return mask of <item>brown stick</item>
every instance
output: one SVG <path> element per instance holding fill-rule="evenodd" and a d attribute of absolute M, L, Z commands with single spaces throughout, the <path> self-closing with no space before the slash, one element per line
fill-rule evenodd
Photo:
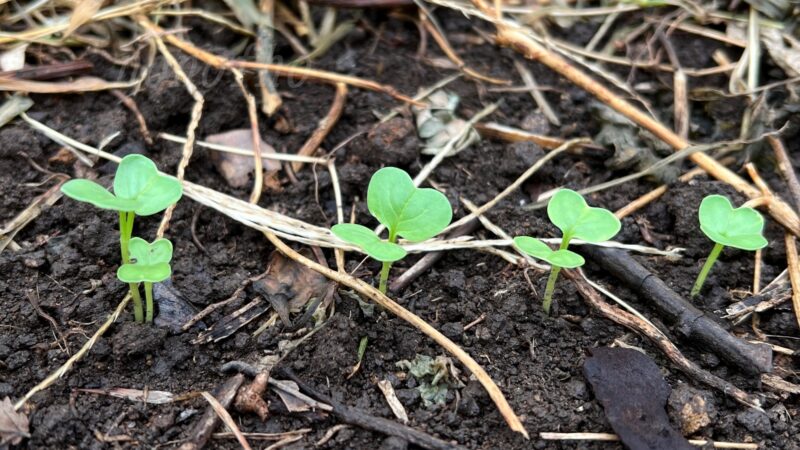
<path fill-rule="evenodd" d="M 785 234 L 785 239 L 787 258 L 789 269 L 789 273 L 792 289 L 792 302 L 799 327 L 800 325 L 800 265 L 798 262 L 798 254 L 796 246 L 796 240 L 795 236 L 788 233 Z"/>
<path fill-rule="evenodd" d="M 651 340 L 680 370 L 699 381 L 723 392 L 742 404 L 760 409 L 760 401 L 732 384 L 704 370 L 686 358 L 674 344 L 659 330 L 652 325 L 625 311 L 604 301 L 596 290 L 588 284 L 580 273 L 574 270 L 563 270 L 564 275 L 573 281 L 580 295 L 593 307 L 610 320 L 639 333 Z"/>
<path fill-rule="evenodd" d="M 333 102 L 327 114 L 319 123 L 318 127 L 300 149 L 297 154 L 303 156 L 311 156 L 319 147 L 338 121 L 342 113 L 348 91 L 346 83 L 335 83 L 336 90 Z M 296 173 L 303 167 L 303 162 L 294 162 L 291 169 Z"/>
<path fill-rule="evenodd" d="M 209 406 L 193 428 L 190 440 L 179 447 L 179 450 L 198 450 L 203 448 L 220 422 L 220 418 L 213 407 Z M 238 389 L 244 381 L 244 375 L 238 373 L 227 380 L 227 381 L 214 390 L 213 394 L 223 408 L 228 408 L 233 401 L 237 393 Z"/>
<path fill-rule="evenodd" d="M 431 338 L 460 361 L 478 380 L 483 386 L 512 430 L 521 433 L 527 440 L 529 437 L 528 433 L 500 390 L 489 375 L 471 356 L 432 326 L 414 314 L 404 308 L 370 285 L 345 273 L 340 273 L 323 266 L 305 257 L 288 246 L 272 232 L 264 231 L 265 237 L 283 254 L 305 266 L 343 285 L 350 287 L 374 301 L 383 308 L 409 323 Z"/>
<path fill-rule="evenodd" d="M 507 27 L 501 23 L 497 23 L 497 40 L 498 44 L 510 47 L 528 58 L 542 63 L 593 95 L 604 103 L 646 129 L 678 151 L 688 148 L 689 143 L 661 123 L 618 96 L 586 74 L 568 63 L 564 58 L 551 52 L 531 38 L 519 29 Z M 760 191 L 733 172 L 704 153 L 697 152 L 688 157 L 711 176 L 729 184 L 736 190 L 750 198 L 757 198 L 761 196 Z M 771 216 L 795 235 L 800 235 L 800 218 L 788 204 L 776 197 L 775 201 L 766 205 Z M 488 16 L 495 17 L 497 12 L 482 0 L 473 0 L 476 6 Z"/>
<path fill-rule="evenodd" d="M 780 169 L 786 179 L 795 207 L 800 209 L 800 183 L 795 172 L 786 150 L 782 142 L 778 137 L 772 136 L 766 136 L 767 141 L 772 147 Z"/>

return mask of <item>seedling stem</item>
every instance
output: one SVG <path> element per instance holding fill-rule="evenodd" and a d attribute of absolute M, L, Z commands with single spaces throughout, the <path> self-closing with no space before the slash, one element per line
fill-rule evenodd
<path fill-rule="evenodd" d="M 153 300 L 152 289 L 153 283 L 149 282 L 144 282 L 144 286 L 146 299 L 146 317 L 145 321 L 150 324 L 153 320 L 154 309 L 153 306 Z M 138 285 L 137 288 L 138 291 Z"/>
<path fill-rule="evenodd" d="M 719 243 L 715 243 L 715 245 L 713 248 L 701 270 L 695 283 L 691 291 L 691 297 L 696 297 L 699 293 L 703 285 L 710 270 L 722 251 L 725 246 Z"/>
<path fill-rule="evenodd" d="M 383 294 L 387 294 L 387 286 L 388 278 L 393 262 L 391 261 L 382 261 L 382 268 L 380 274 L 379 285 L 379 289 Z M 389 234 L 388 242 L 392 243 L 396 243 L 396 237 L 393 232 Z"/>
<path fill-rule="evenodd" d="M 120 227 L 120 243 L 122 262 L 124 264 L 130 263 L 129 243 L 132 236 L 135 214 L 133 211 L 127 212 L 119 211 Z M 129 283 L 129 289 L 133 303 L 135 320 L 140 323 L 144 321 L 144 312 L 140 293 L 138 283 Z"/>
<path fill-rule="evenodd" d="M 561 269 L 562 268 L 555 265 L 551 265 L 551 271 L 546 286 L 545 295 L 543 301 L 543 310 L 549 315 L 555 284 Z M 564 235 L 560 245 L 559 250 L 567 250 L 571 236 L 567 235 Z"/>

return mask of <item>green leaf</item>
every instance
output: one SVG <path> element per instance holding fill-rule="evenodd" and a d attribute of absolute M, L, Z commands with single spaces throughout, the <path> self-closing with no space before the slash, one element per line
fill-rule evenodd
<path fill-rule="evenodd" d="M 131 257 L 132 263 L 123 265 L 117 270 L 117 275 L 120 280 L 127 283 L 146 282 L 158 282 L 163 281 L 169 278 L 171 274 L 170 262 L 172 258 L 173 248 L 172 244 L 169 240 L 161 238 L 150 244 L 141 238 L 135 237 L 130 240 L 129 249 Z"/>
<path fill-rule="evenodd" d="M 601 208 L 590 207 L 581 195 L 574 191 L 567 189 L 561 189 L 549 201 L 547 209 L 548 215 L 552 223 L 557 226 L 568 239 L 576 238 L 591 242 L 602 242 L 610 239 L 618 233 L 621 227 L 620 221 L 608 210 Z"/>
<path fill-rule="evenodd" d="M 569 250 L 553 250 L 541 240 L 526 236 L 520 236 L 513 239 L 514 244 L 518 249 L 531 256 L 545 261 L 554 266 L 565 268 L 575 268 L 584 265 L 585 261 L 582 256 Z"/>
<path fill-rule="evenodd" d="M 741 207 L 734 209 L 730 202 L 726 197 L 718 195 L 711 195 L 704 198 L 699 209 L 699 218 L 701 230 L 711 239 L 717 243 L 728 246 L 745 250 L 757 250 L 768 245 L 768 241 L 763 236 L 764 219 L 755 209 L 747 207 Z"/>
<path fill-rule="evenodd" d="M 449 225 L 452 219 L 452 210 L 449 202 L 443 194 L 434 189 L 415 187 L 411 178 L 405 171 L 392 167 L 387 167 L 378 171 L 372 176 L 368 189 L 367 201 L 370 212 L 384 225 L 388 228 L 391 236 L 398 236 L 413 242 L 423 241 L 436 235 Z"/>
<path fill-rule="evenodd" d="M 382 262 L 393 262 L 403 259 L 407 253 L 401 246 L 381 239 L 369 228 L 355 224 L 336 224 L 330 230 L 339 238 L 358 247 L 371 257 Z"/>
<path fill-rule="evenodd" d="M 140 206 L 138 200 L 122 199 L 117 197 L 102 186 L 93 181 L 82 179 L 75 179 L 67 182 L 61 187 L 61 191 L 67 196 L 78 201 L 89 203 L 99 208 L 120 211 L 133 211 Z"/>
<path fill-rule="evenodd" d="M 144 155 L 132 154 L 123 158 L 117 170 L 114 181 L 114 192 L 117 197 L 139 201 L 139 205 L 135 211 L 136 215 L 145 216 L 160 212 L 179 200 L 182 195 L 182 186 L 179 180 L 173 177 L 159 173 L 155 164 Z"/>

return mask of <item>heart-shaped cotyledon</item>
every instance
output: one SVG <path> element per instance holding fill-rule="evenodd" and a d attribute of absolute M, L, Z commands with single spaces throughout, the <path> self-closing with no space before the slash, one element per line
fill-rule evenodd
<path fill-rule="evenodd" d="M 763 235 L 764 219 L 754 208 L 744 207 L 734 208 L 726 197 L 719 195 L 710 195 L 702 200 L 699 210 L 699 220 L 702 231 L 715 242 L 723 245 L 751 251 L 765 247 L 768 243 Z"/>
<path fill-rule="evenodd" d="M 763 237 L 764 219 L 755 209 L 747 207 L 734 208 L 726 197 L 719 195 L 709 195 L 702 201 L 698 211 L 699 220 L 701 229 L 715 244 L 704 264 L 690 293 L 693 298 L 699 294 L 710 270 L 724 248 L 728 246 L 744 250 L 755 251 L 768 245 L 768 241 Z"/>
<path fill-rule="evenodd" d="M 147 282 L 154 283 L 163 281 L 169 278 L 171 274 L 170 262 L 172 258 L 173 248 L 172 243 L 166 239 L 160 238 L 151 243 L 147 243 L 144 239 L 133 237 L 130 242 L 129 248 L 131 259 L 131 263 L 121 265 L 117 273 L 119 279 L 124 282 L 130 283 Z"/>
<path fill-rule="evenodd" d="M 92 204 L 96 207 L 124 212 L 133 212 L 137 215 L 146 216 L 160 212 L 179 200 L 182 194 L 182 185 L 177 178 L 159 173 L 155 164 L 144 155 L 133 154 L 125 157 L 121 160 L 114 178 L 112 193 L 94 181 L 83 179 L 71 180 L 64 184 L 61 189 L 64 194 L 73 199 Z"/>
<path fill-rule="evenodd" d="M 582 196 L 577 192 L 567 189 L 560 189 L 553 196 L 548 203 L 547 211 L 550 221 L 562 231 L 562 240 L 558 249 L 554 250 L 540 240 L 526 236 L 515 237 L 513 241 L 516 248 L 529 255 L 547 262 L 551 265 L 551 270 L 546 286 L 542 304 L 544 312 L 549 314 L 552 296 L 559 271 L 563 268 L 574 268 L 582 266 L 585 262 L 583 257 L 567 249 L 570 241 L 575 238 L 594 243 L 605 241 L 610 239 L 618 233 L 621 228 L 621 222 L 609 211 L 602 208 L 590 207 Z"/>
<path fill-rule="evenodd" d="M 388 273 L 392 263 L 405 257 L 407 252 L 396 243 L 399 237 L 412 242 L 420 242 L 434 237 L 447 227 L 452 219 L 452 211 L 449 201 L 440 191 L 428 188 L 417 188 L 408 174 L 403 170 L 392 167 L 386 167 L 373 174 L 368 187 L 367 204 L 370 212 L 388 231 L 388 237 L 385 241 L 365 226 L 354 224 L 336 224 L 331 230 L 339 239 L 356 246 L 371 257 L 383 263 L 379 287 L 385 293 Z"/>

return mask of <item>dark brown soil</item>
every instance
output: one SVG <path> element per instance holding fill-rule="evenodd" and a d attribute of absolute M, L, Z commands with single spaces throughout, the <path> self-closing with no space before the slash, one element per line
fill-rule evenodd
<path fill-rule="evenodd" d="M 622 340 L 654 357 L 673 389 L 683 385 L 708 390 L 679 372 L 651 344 L 592 312 L 563 279 L 556 291 L 558 316 L 545 317 L 522 271 L 494 256 L 470 251 L 453 251 L 399 296 L 398 301 L 450 337 L 482 364 L 502 389 L 532 437 L 530 442 L 509 431 L 481 386 L 463 374 L 464 388 L 449 391 L 445 406 L 429 409 L 422 406 L 414 379 L 395 364 L 418 354 L 437 356 L 444 351 L 402 320 L 379 313 L 369 319 L 349 296 L 337 297 L 336 312 L 327 325 L 280 363 L 307 382 L 341 402 L 383 417 L 393 417 L 376 383 L 388 378 L 408 411 L 412 426 L 473 449 L 571 448 L 600 449 L 622 448 L 612 443 L 554 443 L 538 439 L 539 431 L 611 431 L 583 376 L 581 367 L 589 349 Z M 254 338 L 258 320 L 218 344 L 192 345 L 197 329 L 181 334 L 134 324 L 129 310 L 66 377 L 30 401 L 31 434 L 23 448 L 133 448 L 132 442 L 103 443 L 96 435 L 128 435 L 144 448 L 167 447 L 184 438 L 206 404 L 200 399 L 159 406 L 76 392 L 76 388 L 143 388 L 181 393 L 212 389 L 226 379 L 219 366 L 231 360 L 254 361 L 289 337 L 280 326 Z M 19 398 L 76 352 L 125 295 L 126 287 L 114 278 L 119 259 L 114 215 L 64 198 L 44 212 L 15 238 L 23 250 L 0 254 L 0 397 Z M 168 234 L 175 244 L 173 285 L 198 309 L 229 297 L 245 279 L 264 272 L 273 249 L 260 233 L 184 198 L 177 206 Z M 684 259 L 640 258 L 679 293 L 686 295 L 712 244 L 699 232 L 695 212 L 704 194 L 723 193 L 740 203 L 744 200 L 722 184 L 702 177 L 673 188 L 660 200 L 624 221 L 620 240 L 627 243 L 687 248 Z M 313 66 L 386 82 L 409 95 L 449 74 L 415 58 L 419 40 L 415 26 L 370 13 L 371 29 L 360 25 Z M 35 96 L 31 116 L 75 139 L 94 145 L 115 131 L 121 134 L 107 148 L 118 154 L 141 151 L 156 160 L 162 169 L 175 171 L 181 146 L 160 140 L 146 147 L 132 114 L 108 92 L 81 95 Z M 688 342 L 678 342 L 687 355 L 708 370 L 766 398 L 766 414 L 747 410 L 716 391 L 710 396 L 719 415 L 696 435 L 717 440 L 758 442 L 768 449 L 800 449 L 797 396 L 785 399 Z M 600 126 L 589 108 L 592 99 L 538 64 L 528 64 L 563 123 L 561 129 L 548 126 L 525 93 L 498 94 L 464 78 L 449 85 L 463 100 L 458 113 L 467 118 L 488 103 L 503 99 L 494 121 L 562 137 L 593 136 Z M 441 164 L 431 178 L 448 193 L 457 218 L 464 214 L 459 195 L 480 204 L 492 198 L 544 153 L 534 145 L 483 141 Z M 0 129 L 0 221 L 8 221 L 49 186 L 20 153 L 53 171 L 73 174 L 72 168 L 47 161 L 60 147 L 17 120 Z M 619 176 L 591 157 L 561 156 L 487 215 L 511 234 L 553 235 L 543 210 L 527 211 L 519 208 L 541 192 L 563 184 L 576 189 Z M 425 162 L 416 154 L 417 138 L 403 139 L 396 147 L 382 148 L 365 135 L 341 149 L 337 161 L 347 209 L 357 196 L 363 200 L 370 174 L 388 160 L 414 173 Z M 334 95 L 330 86 L 281 81 L 285 104 L 280 115 L 292 126 L 292 133 L 276 132 L 274 120 L 261 122 L 262 136 L 279 151 L 296 152 L 327 110 Z M 248 126 L 246 106 L 232 78 L 208 69 L 176 51 L 177 56 L 206 98 L 199 136 Z M 135 99 L 152 131 L 184 134 L 193 100 L 160 59 Z M 328 173 L 305 170 L 281 192 L 265 192 L 260 205 L 327 227 L 335 213 Z M 751 253 L 726 249 L 709 279 L 698 306 L 715 315 L 752 285 L 753 258 Z M 337 420 L 315 413 L 289 413 L 274 394 L 269 394 L 271 415 L 267 421 L 233 413 L 242 431 L 277 432 L 309 427 L 314 431 L 288 449 L 311 448 Z M 327 149 L 376 123 L 373 111 L 387 112 L 397 104 L 385 95 L 352 89 L 343 116 L 323 146 Z M 513 53 L 493 45 L 455 44 L 470 66 L 489 75 L 516 79 Z M 715 125 L 721 119 L 738 124 L 740 109 L 733 105 L 697 105 L 694 138 L 699 141 L 727 137 Z M 206 150 L 197 147 L 186 178 L 244 199 L 249 192 L 228 187 L 212 166 Z M 352 428 L 341 431 L 323 448 L 352 449 L 396 448 L 380 434 Z M 591 197 L 589 202 L 614 210 L 655 186 L 642 179 Z M 192 41 L 223 54 L 235 40 L 230 32 L 190 19 Z M 762 279 L 768 282 L 785 267 L 782 231 L 770 222 Z M 762 316 L 760 328 L 769 335 L 798 336 L 791 308 L 783 307 Z M 693 45 L 677 46 L 686 66 L 706 64 L 714 45 L 686 36 Z M 591 263 L 588 272 L 659 323 L 650 309 Z M 67 335 L 69 352 L 59 347 L 50 324 L 38 316 L 27 297 L 31 292 Z M 653 99 L 656 110 L 671 118 L 671 96 L 666 83 Z M 469 31 L 469 23 L 456 14 L 444 14 L 448 33 Z M 245 297 L 204 320 L 209 325 L 258 294 L 248 288 Z M 370 338 L 360 371 L 347 380 L 363 336 Z M 135 234 L 153 237 L 159 218 L 139 220 Z M 91 55 L 99 75 L 111 78 L 120 70 Z M 190 223 L 199 210 L 196 234 L 209 253 L 202 252 L 192 241 Z M 546 274 L 528 272 L 537 293 L 543 292 Z M 114 165 L 99 163 L 100 181 L 109 184 Z M 355 205 L 359 223 L 372 224 L 362 200 Z M 216 441 L 211 448 L 239 448 L 235 441 Z M 774 343 L 796 348 L 796 338 L 775 338 Z M 779 364 L 797 372 L 798 363 L 778 358 Z M 395 276 L 417 259 L 413 257 L 394 268 Z M 368 261 L 364 275 L 377 274 L 378 266 Z M 484 314 L 486 320 L 465 331 L 463 327 Z M 769 175 L 773 187 L 781 192 L 779 177 Z M 722 81 L 699 78 L 698 86 Z M 290 56 L 289 48 L 280 46 L 277 54 Z M 350 269 L 361 259 L 349 254 Z M 794 151 L 796 139 L 785 138 Z"/>

